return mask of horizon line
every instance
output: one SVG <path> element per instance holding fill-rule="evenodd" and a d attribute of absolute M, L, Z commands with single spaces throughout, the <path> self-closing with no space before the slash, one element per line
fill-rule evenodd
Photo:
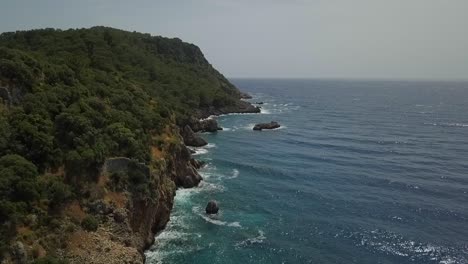
<path fill-rule="evenodd" d="M 242 77 L 236 76 L 234 77 L 225 77 L 228 79 L 243 79 L 260 80 L 264 79 L 287 80 L 338 80 L 349 81 L 353 80 L 354 81 L 427 81 L 450 82 L 468 82 L 468 78 L 419 78 L 415 77 L 407 78 L 374 77 L 267 77 Z"/>

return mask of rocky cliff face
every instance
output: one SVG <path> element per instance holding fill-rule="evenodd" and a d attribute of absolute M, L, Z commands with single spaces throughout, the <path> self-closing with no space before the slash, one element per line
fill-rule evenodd
<path fill-rule="evenodd" d="M 62 217 L 55 232 L 44 235 L 39 244 L 31 245 L 16 242 L 11 250 L 12 254 L 3 259 L 2 263 L 29 263 L 40 256 L 53 255 L 71 264 L 92 263 L 100 264 L 121 263 L 145 263 L 144 252 L 154 241 L 154 236 L 165 227 L 169 219 L 177 187 L 195 187 L 202 179 L 196 169 L 200 167 L 200 163 L 192 158 L 190 152 L 183 143 L 178 129 L 174 127 L 167 130 L 164 143 L 161 147 L 154 147 L 152 152 L 153 158 L 151 164 L 143 164 L 124 157 L 108 158 L 103 165 L 96 182 L 87 183 L 87 199 L 74 200 L 61 210 Z M 124 182 L 127 176 L 130 181 L 136 176 L 148 179 L 144 184 L 152 188 L 149 195 L 144 195 L 136 183 Z M 97 226 L 95 230 L 90 230 L 83 225 L 83 220 L 90 217 L 95 219 Z"/>
<path fill-rule="evenodd" d="M 74 232 L 67 241 L 67 248 L 62 256 L 71 263 L 144 263 L 144 257 L 143 253 L 154 241 L 155 234 L 163 229 L 169 220 L 176 188 L 182 186 L 187 188 L 196 186 L 202 179 L 196 170 L 199 165 L 191 156 L 190 152 L 183 143 L 176 128 L 171 136 L 174 141 L 166 144 L 162 149 L 154 150 L 153 153 L 155 162 L 148 165 L 134 162 L 126 158 L 116 158 L 106 159 L 97 185 L 106 186 L 99 191 L 101 195 L 100 199 L 94 199 L 93 205 L 87 205 L 88 211 L 92 212 L 101 222 L 96 232 L 89 232 L 81 230 Z M 157 189 L 155 197 L 143 198 L 127 189 L 120 192 L 112 191 L 111 185 L 113 175 L 120 173 L 125 174 L 131 174 L 133 170 L 138 170 L 155 180 L 150 184 Z"/>

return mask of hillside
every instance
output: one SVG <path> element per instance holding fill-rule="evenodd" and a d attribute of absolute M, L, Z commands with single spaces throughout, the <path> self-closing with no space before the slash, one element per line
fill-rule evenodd
<path fill-rule="evenodd" d="M 209 64 L 198 47 L 179 40 L 102 27 L 95 27 L 90 29 L 62 30 L 47 29 L 5 33 L 0 35 L 0 246 L 2 263 L 60 263 L 64 261 L 71 263 L 105 263 L 144 262 L 142 251 L 151 244 L 155 233 L 163 228 L 168 220 L 177 186 L 192 187 L 202 179 L 195 170 L 201 165 L 192 158 L 180 132 L 182 128 L 198 131 L 203 130 L 197 120 L 208 115 L 235 112 L 256 112 L 260 110 L 241 100 L 242 93 Z"/>

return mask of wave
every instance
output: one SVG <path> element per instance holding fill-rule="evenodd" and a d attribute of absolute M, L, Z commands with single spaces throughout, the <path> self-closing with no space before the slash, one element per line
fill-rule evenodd
<path fill-rule="evenodd" d="M 255 237 L 244 240 L 235 244 L 236 247 L 243 247 L 248 246 L 254 244 L 259 244 L 263 243 L 266 239 L 266 236 L 265 236 L 263 231 L 262 230 L 258 230 L 258 235 Z"/>
<path fill-rule="evenodd" d="M 218 118 L 217 117 L 216 115 L 211 115 L 206 118 L 199 119 L 199 121 L 204 121 L 214 119 Z"/>
<path fill-rule="evenodd" d="M 176 211 L 171 214 L 170 220 L 167 224 L 166 228 L 155 237 L 155 242 L 149 250 L 145 252 L 147 263 L 165 263 L 168 257 L 175 255 L 179 255 L 194 251 L 201 250 L 198 244 L 194 245 L 189 241 L 197 240 L 203 236 L 199 233 L 195 233 L 189 232 L 187 227 L 189 222 L 190 222 L 189 215 L 183 211 Z M 182 248 L 179 246 L 182 244 L 187 245 Z M 177 203 L 180 205 L 180 195 Z M 179 195 L 182 192 L 177 191 Z"/>
<path fill-rule="evenodd" d="M 428 125 L 444 127 L 468 127 L 468 123 L 424 123 L 424 125 Z"/>
<path fill-rule="evenodd" d="M 203 148 L 216 148 L 216 144 L 214 143 L 208 143 L 207 145 L 202 147 Z"/>
<path fill-rule="evenodd" d="M 201 148 L 197 148 L 195 149 L 191 149 L 196 152 L 192 154 L 192 156 L 201 155 L 207 154 L 208 153 L 208 149 Z"/>
<path fill-rule="evenodd" d="M 388 254 L 403 257 L 409 257 L 413 260 L 426 261 L 431 260 L 440 263 L 468 263 L 466 248 L 456 248 L 420 243 L 410 240 L 408 240 L 399 235 L 387 231 L 379 230 L 373 230 L 371 231 L 365 231 L 359 235 L 360 237 L 356 245 L 357 246 L 364 247 L 382 252 Z"/>
<path fill-rule="evenodd" d="M 192 208 L 192 212 L 204 219 L 206 221 L 212 224 L 218 225 L 219 226 L 223 226 L 234 227 L 238 228 L 242 227 L 239 222 L 230 222 L 222 221 L 218 219 L 215 218 L 220 216 L 216 215 L 207 215 L 201 212 L 201 207 L 197 206 L 195 206 Z"/>
<path fill-rule="evenodd" d="M 217 147 L 216 144 L 212 143 L 208 143 L 207 145 L 200 147 L 195 147 L 189 148 L 194 151 L 196 152 L 192 154 L 194 156 L 199 155 L 203 155 L 208 153 L 210 148 L 215 148 Z"/>
<path fill-rule="evenodd" d="M 223 114 L 217 116 L 219 117 L 231 116 L 244 115 L 258 115 L 258 113 L 229 113 L 227 114 Z"/>
<path fill-rule="evenodd" d="M 239 170 L 237 169 L 233 169 L 232 172 L 233 173 L 229 176 L 225 178 L 228 179 L 228 180 L 237 178 L 239 175 Z"/>
<path fill-rule="evenodd" d="M 223 192 L 225 191 L 225 187 L 222 185 L 212 183 L 205 181 L 201 181 L 198 187 L 194 189 L 198 189 L 200 191 L 217 192 Z"/>

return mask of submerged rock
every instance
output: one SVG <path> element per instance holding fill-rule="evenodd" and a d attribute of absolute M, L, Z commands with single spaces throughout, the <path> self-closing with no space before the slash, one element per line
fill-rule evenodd
<path fill-rule="evenodd" d="M 209 201 L 207 205 L 205 210 L 207 214 L 217 214 L 219 210 L 219 207 L 216 201 L 212 200 L 210 201 Z"/>
<path fill-rule="evenodd" d="M 263 129 L 272 129 L 279 128 L 281 125 L 277 122 L 273 121 L 269 123 L 262 123 L 256 124 L 253 128 L 253 130 L 261 131 Z"/>

